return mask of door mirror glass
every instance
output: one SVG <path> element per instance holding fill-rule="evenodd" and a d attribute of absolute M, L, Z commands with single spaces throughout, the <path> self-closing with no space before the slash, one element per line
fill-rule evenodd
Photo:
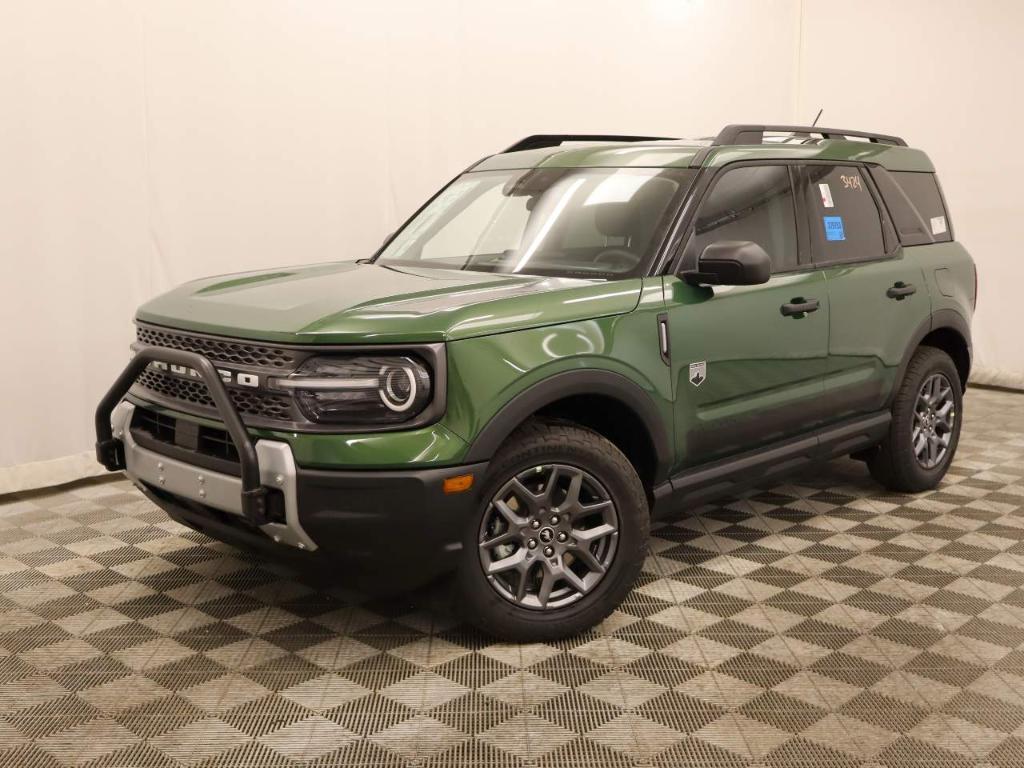
<path fill-rule="evenodd" d="M 750 241 L 725 240 L 712 243 L 706 246 L 700 256 L 697 271 L 687 273 L 683 276 L 692 284 L 733 285 L 751 285 L 762 284 L 768 281 L 771 275 L 771 260 L 767 252 L 759 245 Z"/>

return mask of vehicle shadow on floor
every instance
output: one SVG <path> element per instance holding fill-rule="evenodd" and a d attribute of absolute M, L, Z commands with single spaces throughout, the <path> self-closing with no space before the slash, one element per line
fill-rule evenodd
<path fill-rule="evenodd" d="M 457 630 L 465 643 L 466 634 L 481 636 L 467 624 L 455 592 L 453 575 L 444 576 L 414 590 L 390 588 L 386 585 L 359 583 L 348 577 L 340 577 L 334 567 L 328 563 L 298 561 L 281 565 L 293 579 L 322 595 L 390 617 L 416 614 L 422 630 L 429 633 Z M 657 540 L 659 528 L 679 523 L 694 515 L 698 516 L 742 503 L 744 499 L 782 489 L 809 489 L 813 492 L 844 491 L 859 498 L 884 498 L 891 502 L 894 495 L 872 479 L 863 462 L 842 458 L 799 472 L 772 486 L 758 488 L 669 516 L 655 524 L 651 535 Z M 266 554 L 251 550 L 245 553 L 254 563 L 266 566 Z"/>

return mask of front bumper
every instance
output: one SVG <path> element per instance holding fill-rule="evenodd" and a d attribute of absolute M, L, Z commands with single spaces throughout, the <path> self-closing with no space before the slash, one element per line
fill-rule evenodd
<path fill-rule="evenodd" d="M 209 361 L 194 353 L 176 353 L 191 358 L 182 362 L 209 376 L 203 376 L 239 458 L 236 471 L 219 471 L 192 461 L 178 449 L 157 444 L 132 426 L 137 406 L 123 397 L 148 359 L 166 359 L 168 350 L 142 351 L 131 362 L 97 410 L 97 457 L 108 469 L 121 470 L 156 504 L 178 521 L 221 540 L 285 552 L 300 550 L 340 571 L 383 577 L 388 588 L 413 586 L 456 566 L 465 525 L 475 509 L 486 463 L 452 467 L 399 470 L 334 470 L 304 469 L 296 464 L 290 444 L 276 439 L 254 439 L 248 434 Z M 470 473 L 477 479 L 473 488 L 461 493 L 444 493 L 444 479 Z"/>
<path fill-rule="evenodd" d="M 319 564 L 366 587 L 392 591 L 413 588 L 456 567 L 462 548 L 462 538 L 467 520 L 474 514 L 478 500 L 477 493 L 444 494 L 443 479 L 459 474 L 472 473 L 478 480 L 486 469 L 486 463 L 439 469 L 388 471 L 327 471 L 296 468 L 295 480 L 297 520 L 311 544 L 304 548 L 303 559 Z M 268 528 L 252 526 L 239 514 L 223 511 L 195 498 L 196 493 L 177 494 L 142 481 L 140 489 L 175 520 L 219 540 L 280 555 L 298 552 L 298 548 L 282 547 L 285 541 L 270 537 Z"/>
<path fill-rule="evenodd" d="M 111 415 L 112 432 L 121 440 L 126 475 L 140 488 L 156 489 L 165 494 L 241 518 L 245 517 L 243 502 L 243 481 L 240 477 L 203 468 L 139 444 L 133 433 L 132 424 L 136 406 L 130 402 L 122 401 Z M 297 493 L 297 471 L 291 450 L 287 443 L 259 439 L 254 446 L 258 462 L 258 477 L 263 486 L 274 489 L 274 494 L 267 506 L 265 520 L 249 521 L 276 543 L 282 543 L 302 549 L 315 550 L 317 546 L 304 529 L 300 520 Z"/>

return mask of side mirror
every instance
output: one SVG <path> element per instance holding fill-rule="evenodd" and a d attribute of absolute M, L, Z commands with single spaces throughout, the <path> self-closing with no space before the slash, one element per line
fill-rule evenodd
<path fill-rule="evenodd" d="M 771 265 L 769 256 L 760 245 L 750 241 L 718 241 L 705 247 L 698 261 L 698 270 L 682 274 L 687 283 L 698 285 L 751 285 L 762 284 L 768 281 L 771 275 Z"/>

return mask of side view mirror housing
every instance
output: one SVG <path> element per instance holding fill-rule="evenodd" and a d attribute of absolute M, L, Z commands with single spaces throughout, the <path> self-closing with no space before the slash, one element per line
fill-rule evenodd
<path fill-rule="evenodd" d="M 699 258 L 697 270 L 683 273 L 682 277 L 689 283 L 695 285 L 751 285 L 762 284 L 768 281 L 771 275 L 771 264 L 770 257 L 760 245 L 750 241 L 719 241 L 706 246 Z"/>

